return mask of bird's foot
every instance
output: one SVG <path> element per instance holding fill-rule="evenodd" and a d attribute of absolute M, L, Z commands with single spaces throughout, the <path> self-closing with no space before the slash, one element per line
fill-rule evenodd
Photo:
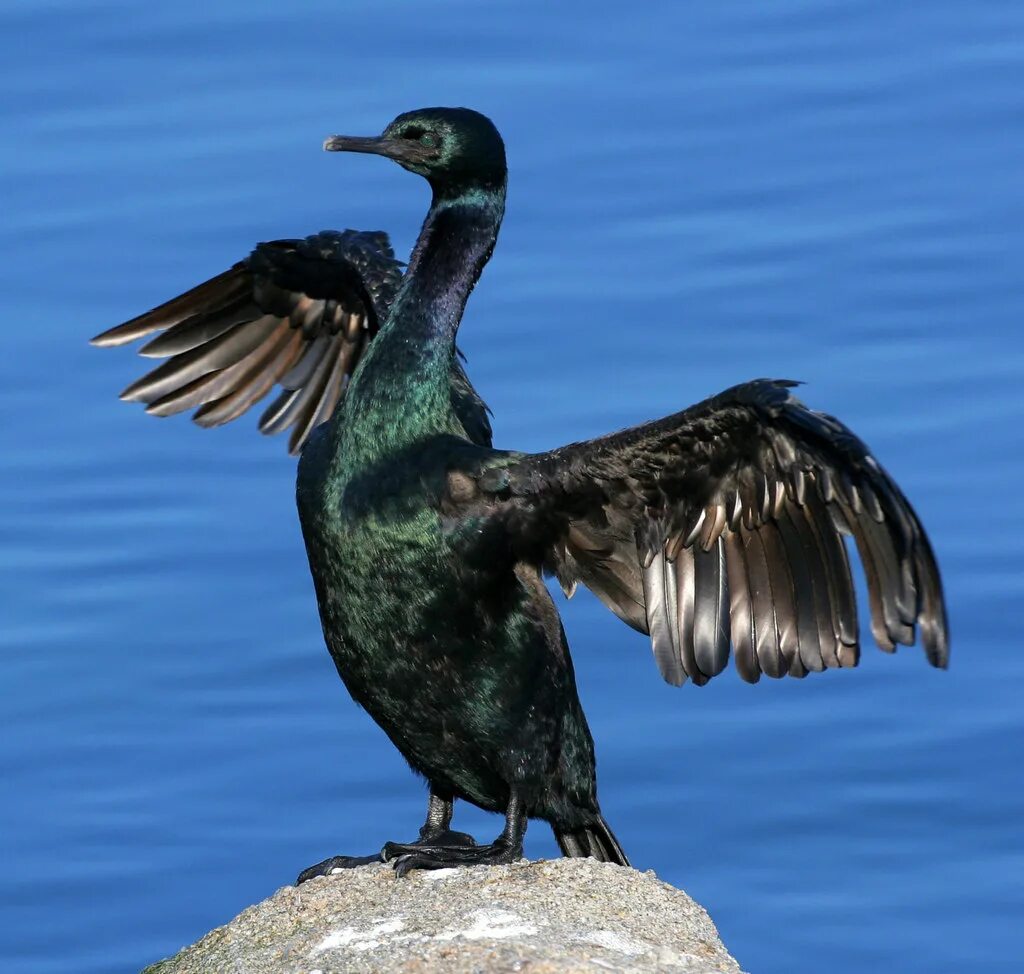
<path fill-rule="evenodd" d="M 369 864 L 394 861 L 400 857 L 417 854 L 424 850 L 435 851 L 439 849 L 463 849 L 476 847 L 475 840 L 469 834 L 445 829 L 421 833 L 420 841 L 413 843 L 403 843 L 387 842 L 378 855 L 364 856 L 333 856 L 302 871 L 296 881 L 296 886 L 316 877 L 332 875 L 343 870 Z"/>
<path fill-rule="evenodd" d="M 385 844 L 380 855 L 382 861 L 389 862 L 403 855 L 416 854 L 425 849 L 448 848 L 461 848 L 476 847 L 476 843 L 473 837 L 466 833 L 453 831 L 445 829 L 427 833 L 422 832 L 418 841 L 411 843 L 403 843 L 389 842 Z"/>
<path fill-rule="evenodd" d="M 296 886 L 316 877 L 327 876 L 343 870 L 369 864 L 382 862 L 383 858 L 381 854 L 369 856 L 335 856 L 327 859 L 302 871 L 296 881 Z"/>
<path fill-rule="evenodd" d="M 513 845 L 500 839 L 490 845 L 444 845 L 421 843 L 405 846 L 388 842 L 382 851 L 382 859 L 392 864 L 398 876 L 402 877 L 414 869 L 438 869 L 477 865 L 498 865 L 511 863 L 523 857 L 522 842 Z"/>

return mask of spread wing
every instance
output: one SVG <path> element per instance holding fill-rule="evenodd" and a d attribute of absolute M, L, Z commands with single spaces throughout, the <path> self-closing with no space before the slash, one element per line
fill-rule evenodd
<path fill-rule="evenodd" d="M 313 429 L 333 414 L 364 349 L 385 319 L 404 273 L 384 232 L 325 231 L 300 240 L 281 240 L 259 244 L 249 257 L 208 281 L 145 314 L 94 337 L 93 344 L 106 347 L 124 344 L 156 332 L 161 332 L 140 350 L 141 355 L 166 360 L 122 392 L 121 399 L 146 403 L 146 412 L 163 417 L 195 408 L 194 421 L 205 427 L 219 426 L 240 416 L 279 385 L 282 389 L 259 420 L 259 430 L 267 435 L 290 430 L 289 451 L 298 454 Z M 471 438 L 485 446 L 491 442 L 486 410 L 457 362 L 453 370 L 453 403 Z"/>
<path fill-rule="evenodd" d="M 893 651 L 897 643 L 912 644 L 918 630 L 928 659 L 935 667 L 948 665 L 948 632 L 939 572 L 924 529 L 905 497 L 862 442 L 836 419 L 808 409 L 789 392 L 793 382 L 761 380 L 736 387 L 680 413 L 609 436 L 534 455 L 505 457 L 479 477 L 478 484 L 519 553 L 557 575 L 568 593 L 581 580 L 626 622 L 651 636 L 655 658 L 666 681 L 678 685 L 688 677 L 700 685 L 726 668 L 731 644 L 737 670 L 747 682 L 857 664 L 860 646 L 854 592 L 844 536 L 853 536 L 867 577 L 873 638 L 883 650 Z"/>

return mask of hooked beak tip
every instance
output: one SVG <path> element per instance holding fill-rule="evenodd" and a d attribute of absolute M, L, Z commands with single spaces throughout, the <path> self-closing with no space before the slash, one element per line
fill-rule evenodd
<path fill-rule="evenodd" d="M 322 146 L 324 151 L 339 151 L 344 147 L 340 143 L 343 137 L 335 136 L 328 136 L 323 142 Z"/>
<path fill-rule="evenodd" d="M 325 151 L 342 151 L 357 152 L 383 155 L 387 155 L 389 146 L 388 140 L 378 137 L 364 137 L 340 135 L 333 135 L 324 140 L 323 147 Z"/>

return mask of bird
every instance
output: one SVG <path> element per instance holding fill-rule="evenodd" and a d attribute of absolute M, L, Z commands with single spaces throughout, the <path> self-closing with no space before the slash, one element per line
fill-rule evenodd
<path fill-rule="evenodd" d="M 334 855 L 300 873 L 298 883 L 370 862 L 389 862 L 400 877 L 412 870 L 507 863 L 521 858 L 528 820 L 549 822 L 562 854 L 629 866 L 629 859 L 599 808 L 593 740 L 579 698 L 567 639 L 547 579 L 554 577 L 568 597 L 581 582 L 627 625 L 649 635 L 657 668 L 668 683 L 703 686 L 733 663 L 745 682 L 857 666 L 860 652 L 858 613 L 847 545 L 855 545 L 866 576 L 872 638 L 884 652 L 920 641 L 929 664 L 945 669 L 950 654 L 947 615 L 938 566 L 923 526 L 903 493 L 865 444 L 839 420 L 803 405 L 789 380 L 750 380 L 667 417 L 537 454 L 494 448 L 487 408 L 467 377 L 455 342 L 465 305 L 494 249 L 505 210 L 507 169 L 504 141 L 490 118 L 467 108 L 427 108 L 399 114 L 377 137 L 331 136 L 324 149 L 381 156 L 428 181 L 432 201 L 406 267 L 397 260 L 386 233 L 347 230 L 263 243 L 221 275 L 93 339 L 98 346 L 117 346 L 157 332 L 140 354 L 166 360 L 121 394 L 159 417 L 195 408 L 194 421 L 206 427 L 229 423 L 279 385 L 282 391 L 258 422 L 262 433 L 290 432 L 290 452 L 298 453 L 297 504 L 325 641 L 343 683 L 428 785 L 427 815 L 415 841 L 389 841 L 372 855 Z M 504 816 L 503 831 L 490 843 L 451 829 L 456 799 Z"/>

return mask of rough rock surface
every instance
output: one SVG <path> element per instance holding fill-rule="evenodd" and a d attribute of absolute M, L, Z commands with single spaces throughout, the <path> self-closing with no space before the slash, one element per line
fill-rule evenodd
<path fill-rule="evenodd" d="M 453 972 L 526 972 L 536 974 L 594 971 L 739 974 L 738 964 L 726 951 L 707 913 L 684 893 L 648 874 L 588 859 L 561 859 L 496 867 L 478 867 L 415 873 L 400 881 L 386 866 L 367 866 L 281 890 L 167 960 L 148 968 L 143 974 L 336 974 L 343 972 Z"/>

